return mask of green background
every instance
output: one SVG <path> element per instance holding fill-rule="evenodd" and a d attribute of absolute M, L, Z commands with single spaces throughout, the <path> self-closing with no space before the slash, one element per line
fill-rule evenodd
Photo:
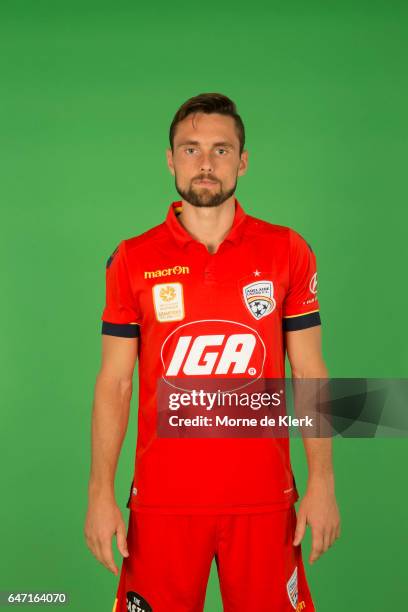
<path fill-rule="evenodd" d="M 403 2 L 299 2 L 197 3 L 71 2 L 2 2 L 0 25 L 1 65 L 1 150 L 2 350 L 2 417 L 1 590 L 67 590 L 73 611 L 111 610 L 118 580 L 91 556 L 83 536 L 90 454 L 90 416 L 94 382 L 100 363 L 100 318 L 104 302 L 105 261 L 121 239 L 138 234 L 163 220 L 171 201 L 179 198 L 164 160 L 168 129 L 175 111 L 189 96 L 217 90 L 234 99 L 246 126 L 250 168 L 238 185 L 237 196 L 248 213 L 296 229 L 313 245 L 317 258 L 325 361 L 332 377 L 406 377 L 408 368 L 406 317 L 408 307 L 406 274 L 407 248 L 407 5 Z M 342 515 L 342 538 L 314 565 L 309 567 L 310 533 L 303 544 L 307 573 L 318 612 L 402 609 L 406 604 L 406 481 L 407 439 L 342 440 L 334 443 L 338 501 Z M 116 496 L 127 518 L 126 504 L 135 450 L 137 399 L 136 385 L 129 428 L 118 471 Z M 292 443 L 292 462 L 301 494 L 305 490 L 306 470 L 301 439 Z M 207 592 L 206 612 L 222 610 L 214 567 Z"/>

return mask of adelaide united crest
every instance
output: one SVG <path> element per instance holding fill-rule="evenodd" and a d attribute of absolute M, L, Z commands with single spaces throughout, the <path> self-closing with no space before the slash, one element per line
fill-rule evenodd
<path fill-rule="evenodd" d="M 274 290 L 272 281 L 265 280 L 263 281 L 258 281 L 248 284 L 243 287 L 243 292 L 244 302 L 250 312 L 256 320 L 268 315 L 276 308 L 276 302 L 273 294 Z"/>

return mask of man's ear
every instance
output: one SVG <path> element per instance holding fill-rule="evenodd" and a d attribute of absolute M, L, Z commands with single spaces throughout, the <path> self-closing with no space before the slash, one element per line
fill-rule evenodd
<path fill-rule="evenodd" d="M 173 176 L 175 175 L 172 151 L 170 147 L 169 146 L 166 150 L 166 152 L 167 164 L 170 171 Z"/>
<path fill-rule="evenodd" d="M 241 155 L 239 167 L 238 176 L 242 176 L 246 173 L 248 166 L 248 151 L 244 150 Z"/>

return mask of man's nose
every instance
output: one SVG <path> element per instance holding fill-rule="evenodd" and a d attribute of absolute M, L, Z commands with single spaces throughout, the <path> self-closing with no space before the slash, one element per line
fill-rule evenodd
<path fill-rule="evenodd" d="M 213 166 L 210 153 L 204 153 L 203 151 L 200 162 L 201 167 L 201 171 L 208 172 L 212 172 L 213 170 Z"/>

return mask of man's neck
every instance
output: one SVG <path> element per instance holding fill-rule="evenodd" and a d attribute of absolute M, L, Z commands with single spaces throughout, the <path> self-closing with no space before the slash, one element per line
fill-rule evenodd
<path fill-rule="evenodd" d="M 220 205 L 211 207 L 200 207 L 194 206 L 182 199 L 182 211 L 178 216 L 179 221 L 190 235 L 198 241 L 204 244 L 210 253 L 214 254 L 218 249 L 219 246 L 230 230 L 234 220 L 235 210 L 235 196 L 233 195 Z"/>

